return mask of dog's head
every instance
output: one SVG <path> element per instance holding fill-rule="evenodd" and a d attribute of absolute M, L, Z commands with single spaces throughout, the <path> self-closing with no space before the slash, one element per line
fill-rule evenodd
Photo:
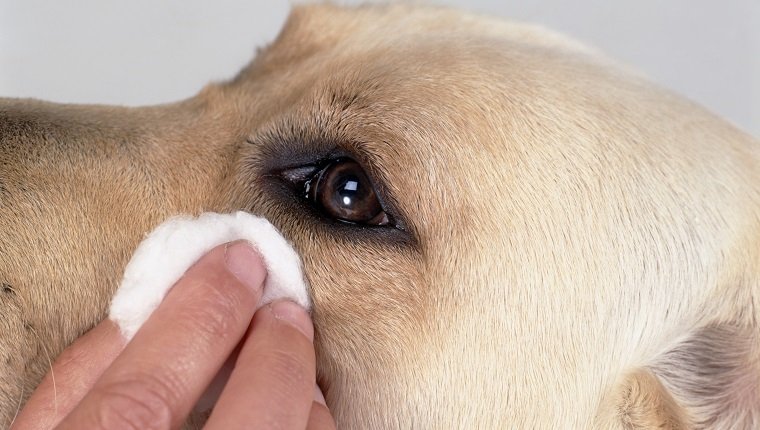
<path fill-rule="evenodd" d="M 0 301 L 3 333 L 0 337 L 0 422 L 8 422 L 59 351 L 101 319 L 130 254 L 145 232 L 171 214 L 244 210 L 269 217 L 301 253 L 312 290 L 320 382 L 339 423 L 348 428 L 421 428 L 472 427 L 559 428 L 715 425 L 758 420 L 758 363 L 760 180 L 757 142 L 699 108 L 610 65 L 593 52 L 553 34 L 531 27 L 442 10 L 401 6 L 348 9 L 317 5 L 295 9 L 279 38 L 231 81 L 206 87 L 198 96 L 176 104 L 138 109 L 55 105 L 32 101 L 0 101 Z"/>

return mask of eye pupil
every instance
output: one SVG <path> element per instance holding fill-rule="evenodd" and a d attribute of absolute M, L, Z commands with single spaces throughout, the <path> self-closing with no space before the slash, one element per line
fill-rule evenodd
<path fill-rule="evenodd" d="M 359 184 L 358 179 L 354 177 L 348 177 L 344 181 L 343 185 L 339 185 L 336 191 L 338 200 L 342 203 L 343 206 L 347 208 L 351 207 L 360 195 Z"/>

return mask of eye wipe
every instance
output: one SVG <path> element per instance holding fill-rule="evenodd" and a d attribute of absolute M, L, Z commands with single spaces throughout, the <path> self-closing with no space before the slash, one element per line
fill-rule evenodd
<path fill-rule="evenodd" d="M 303 275 L 300 257 L 288 242 L 268 220 L 241 211 L 231 214 L 205 213 L 196 218 L 185 216 L 173 217 L 156 227 L 138 246 L 126 268 L 121 283 L 112 300 L 108 317 L 117 324 L 123 336 L 129 341 L 161 302 L 171 288 L 195 262 L 216 246 L 236 240 L 246 240 L 260 253 L 267 270 L 262 296 L 258 308 L 278 299 L 286 298 L 292 300 L 308 310 L 310 306 L 308 287 Z"/>

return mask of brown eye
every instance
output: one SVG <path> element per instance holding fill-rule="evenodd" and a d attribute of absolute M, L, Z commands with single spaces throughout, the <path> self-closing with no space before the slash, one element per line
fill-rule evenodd
<path fill-rule="evenodd" d="M 333 162 L 320 171 L 314 178 L 306 183 L 306 196 L 329 216 L 346 222 L 376 225 L 389 225 L 389 219 L 382 206 L 376 194 L 372 183 L 360 165 L 355 161 L 348 159 L 340 159 Z"/>

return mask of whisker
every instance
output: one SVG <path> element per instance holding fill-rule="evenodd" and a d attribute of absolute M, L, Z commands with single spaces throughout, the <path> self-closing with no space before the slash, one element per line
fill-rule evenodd
<path fill-rule="evenodd" d="M 20 388 L 20 394 L 18 400 L 16 409 L 13 418 L 11 419 L 9 427 L 12 427 L 20 412 L 23 399 L 25 391 L 23 384 Z"/>
<path fill-rule="evenodd" d="M 57 385 L 56 381 L 50 352 L 33 326 L 29 326 L 29 330 L 39 343 L 37 344 L 42 346 L 48 365 L 49 372 L 52 380 L 53 386 L 54 417 L 58 415 L 58 408 Z M 16 413 L 11 424 L 15 421 L 16 418 L 20 411 L 24 393 L 24 389 L 22 386 L 21 395 L 17 408 Z"/>
<path fill-rule="evenodd" d="M 42 345 L 47 360 L 53 387 L 54 414 L 54 416 L 58 416 L 58 408 L 57 387 L 51 356 L 49 351 L 45 344 L 41 339 L 37 333 L 34 327 L 32 327 L 31 330 L 39 342 L 40 345 Z"/>

